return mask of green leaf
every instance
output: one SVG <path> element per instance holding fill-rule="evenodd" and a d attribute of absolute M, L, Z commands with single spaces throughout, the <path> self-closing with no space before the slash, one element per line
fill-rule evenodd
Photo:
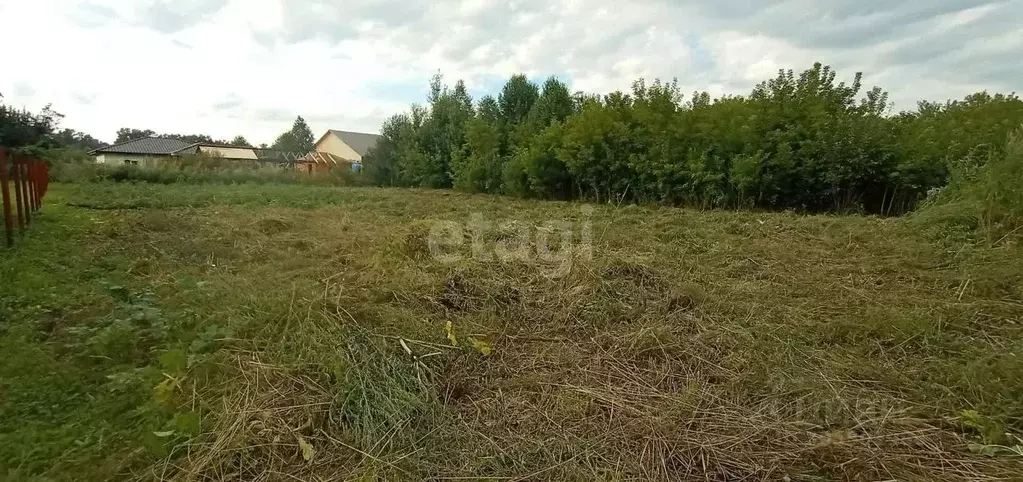
<path fill-rule="evenodd" d="M 162 435 L 168 433 L 173 434 L 173 432 L 155 432 L 145 431 L 142 436 L 142 444 L 148 449 L 150 453 L 159 458 L 167 457 L 168 449 L 165 442 L 168 435 Z"/>
<path fill-rule="evenodd" d="M 180 384 L 180 380 L 169 376 L 166 377 L 166 378 L 154 387 L 154 399 L 160 403 L 168 403 Z"/>
<path fill-rule="evenodd" d="M 179 374 L 184 373 L 187 369 L 187 355 L 183 350 L 177 349 L 173 349 L 162 352 L 159 357 L 159 362 L 164 371 L 173 374 Z"/>
<path fill-rule="evenodd" d="M 192 411 L 176 414 L 172 423 L 175 428 L 180 432 L 192 436 L 197 436 L 200 432 L 200 417 L 198 412 Z"/>

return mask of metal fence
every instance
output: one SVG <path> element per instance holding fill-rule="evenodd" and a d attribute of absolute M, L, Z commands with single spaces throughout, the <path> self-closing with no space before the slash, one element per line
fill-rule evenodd
<path fill-rule="evenodd" d="M 23 236 L 25 230 L 40 209 L 48 187 L 48 167 L 44 161 L 18 153 L 0 146 L 0 194 L 2 194 L 4 233 L 7 247 L 13 246 L 15 239 L 15 229 Z"/>

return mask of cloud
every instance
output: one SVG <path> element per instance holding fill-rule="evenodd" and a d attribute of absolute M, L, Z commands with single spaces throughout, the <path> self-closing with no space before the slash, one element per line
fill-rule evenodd
<path fill-rule="evenodd" d="M 79 92 L 76 91 L 71 93 L 71 98 L 77 103 L 86 105 L 91 104 L 95 100 L 96 96 L 95 94 Z"/>
<path fill-rule="evenodd" d="M 17 93 L 18 101 L 40 106 L 48 102 L 67 114 L 64 124 L 106 139 L 123 125 L 172 132 L 204 132 L 223 139 L 240 133 L 255 142 L 270 141 L 301 113 L 316 132 L 330 128 L 375 131 L 386 117 L 424 98 L 429 77 L 439 70 L 449 82 L 462 78 L 475 97 L 498 92 L 507 76 L 520 71 L 535 79 L 557 74 L 575 90 L 598 92 L 628 88 L 637 77 L 677 78 L 685 91 L 708 90 L 714 95 L 743 93 L 781 69 L 806 69 L 816 60 L 834 66 L 843 81 L 863 70 L 865 84 L 883 86 L 899 109 L 911 109 L 919 99 L 944 100 L 980 90 L 1011 91 L 1019 89 L 1023 64 L 1014 60 L 1023 47 L 1023 0 L 786 0 L 755 2 L 743 0 L 633 0 L 440 0 L 430 1 L 386 0 L 90 0 L 84 3 L 71 0 L 0 0 L 8 37 L 40 39 L 17 49 L 2 52 L 9 65 L 24 66 L 0 79 L 0 92 L 14 92 L 14 85 L 30 85 L 34 92 Z M 50 25 L 41 39 L 32 25 Z"/>
<path fill-rule="evenodd" d="M 236 109 L 242 106 L 244 102 L 241 98 L 233 95 L 229 95 L 223 99 L 216 102 L 212 105 L 212 109 L 220 111 L 231 111 Z"/>
<path fill-rule="evenodd" d="M 84 2 L 75 6 L 69 10 L 68 16 L 72 21 L 81 26 L 88 28 L 98 28 L 120 19 L 119 14 L 111 7 L 90 2 Z"/>
<path fill-rule="evenodd" d="M 36 94 L 36 90 L 30 85 L 26 83 L 17 83 L 14 85 L 13 92 L 14 96 L 22 98 L 31 98 Z"/>
<path fill-rule="evenodd" d="M 204 21 L 207 17 L 215 14 L 227 4 L 227 0 L 150 0 L 141 2 L 136 6 L 135 13 L 136 20 L 139 24 L 161 32 L 170 34 L 178 32 L 194 24 Z"/>

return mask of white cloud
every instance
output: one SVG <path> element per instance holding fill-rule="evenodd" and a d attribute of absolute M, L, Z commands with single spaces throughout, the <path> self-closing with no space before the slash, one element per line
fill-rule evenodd
<path fill-rule="evenodd" d="M 741 93 L 783 68 L 803 69 L 817 60 L 833 65 L 844 80 L 863 69 L 865 84 L 886 87 L 899 108 L 912 108 L 917 99 L 943 100 L 979 90 L 1008 91 L 1018 89 L 1023 70 L 1014 53 L 1023 49 L 1023 31 L 1016 21 L 1023 12 L 1023 1 L 933 0 L 792 0 L 752 4 L 737 0 L 696 0 L 680 4 L 672 0 L 515 0 L 499 2 L 484 0 L 351 0 L 344 2 L 320 0 L 35 0 L 0 0 L 2 26 L 0 90 L 8 103 L 37 109 L 48 103 L 67 115 L 63 124 L 111 141 L 118 127 L 150 128 L 160 132 L 205 133 L 224 139 L 240 133 L 255 142 L 269 142 L 301 113 L 316 132 L 331 128 L 376 131 L 384 118 L 423 96 L 429 76 L 440 69 L 450 81 L 462 77 L 472 91 L 496 91 L 505 77 L 520 71 L 534 77 L 561 75 L 574 89 L 596 92 L 627 88 L 638 77 L 678 78 L 685 91 L 708 90 L 714 94 Z"/>

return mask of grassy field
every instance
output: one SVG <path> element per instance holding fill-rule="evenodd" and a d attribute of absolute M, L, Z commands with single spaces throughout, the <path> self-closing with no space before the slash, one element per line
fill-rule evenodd
<path fill-rule="evenodd" d="M 963 234 L 924 228 L 912 219 L 711 211 L 530 201 L 441 191 L 265 185 L 56 184 L 42 214 L 16 248 L 0 253 L 0 480 L 581 480 L 989 480 L 1018 478 L 1023 471 L 1023 253 L 1019 246 L 986 247 Z M 571 247 L 561 246 L 561 229 L 570 231 Z"/>

